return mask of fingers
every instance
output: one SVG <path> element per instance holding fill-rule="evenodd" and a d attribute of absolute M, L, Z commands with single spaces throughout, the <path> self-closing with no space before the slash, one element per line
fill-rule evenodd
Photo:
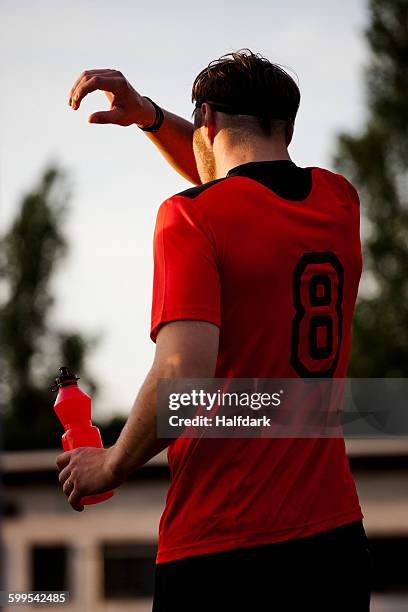
<path fill-rule="evenodd" d="M 67 465 L 60 473 L 58 477 L 60 484 L 64 484 L 64 483 L 69 477 L 71 473 L 71 469 L 69 465 Z"/>
<path fill-rule="evenodd" d="M 70 494 L 71 494 L 75 487 L 75 484 L 72 478 L 68 478 L 64 484 L 62 488 L 63 488 L 63 492 L 69 499 Z"/>
<path fill-rule="evenodd" d="M 101 111 L 91 114 L 87 121 L 90 123 L 97 123 L 101 124 L 118 123 L 121 116 L 121 111 L 117 108 L 113 109 L 108 111 Z"/>
<path fill-rule="evenodd" d="M 83 98 L 90 93 L 96 90 L 100 90 L 114 94 L 118 94 L 123 88 L 126 81 L 121 73 L 117 71 L 111 71 L 103 72 L 99 71 L 92 74 L 87 74 L 83 76 L 75 86 L 71 94 L 71 106 L 74 110 L 78 109 Z"/>
<path fill-rule="evenodd" d="M 80 449 L 75 449 L 71 451 L 67 451 L 59 455 L 56 459 L 56 465 L 60 471 L 59 478 L 59 482 L 63 485 L 62 489 L 73 509 L 80 512 L 84 510 L 84 506 L 79 502 L 82 494 L 76 481 L 75 467 L 73 467 L 73 463 L 70 463 L 72 455 L 80 453 Z"/>
<path fill-rule="evenodd" d="M 82 80 L 77 86 L 73 95 L 72 108 L 76 110 L 78 109 L 80 105 L 83 98 L 90 93 L 94 91 L 99 90 L 112 91 L 113 79 L 104 77 L 99 75 L 94 75 Z"/>
<path fill-rule="evenodd" d="M 87 70 L 81 73 L 70 90 L 69 95 L 69 100 L 67 104 L 72 105 L 74 94 L 77 87 L 82 80 L 89 77 L 100 74 L 101 75 L 105 75 L 109 73 L 114 73 L 115 71 L 111 69 L 95 69 L 93 70 Z"/>
<path fill-rule="evenodd" d="M 68 474 L 68 477 L 64 483 L 63 488 L 63 492 L 68 499 L 69 502 L 73 509 L 77 511 L 81 511 L 85 508 L 80 502 L 82 494 L 74 479 Z"/>
<path fill-rule="evenodd" d="M 84 506 L 80 503 L 81 495 L 81 494 L 78 489 L 74 487 L 71 493 L 68 498 L 68 500 L 73 509 L 80 512 L 84 510 Z"/>
<path fill-rule="evenodd" d="M 67 451 L 57 456 L 56 461 L 57 468 L 60 470 L 67 466 L 70 461 L 71 457 L 72 451 Z"/>

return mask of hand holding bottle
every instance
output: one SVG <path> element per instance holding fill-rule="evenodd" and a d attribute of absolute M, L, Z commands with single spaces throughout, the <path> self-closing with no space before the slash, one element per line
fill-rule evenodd
<path fill-rule="evenodd" d="M 85 505 L 102 501 L 111 497 L 114 493 L 113 488 L 119 486 L 121 482 L 111 467 L 111 448 L 106 449 L 102 448 L 82 447 L 61 453 L 56 460 L 56 465 L 60 471 L 59 478 L 63 491 L 74 510 L 82 511 Z"/>
<path fill-rule="evenodd" d="M 59 391 L 54 405 L 54 409 L 65 430 L 61 440 L 65 452 L 57 457 L 57 466 L 61 471 L 59 479 L 63 485 L 63 489 L 74 509 L 82 511 L 83 505 L 94 504 L 110 498 L 115 493 L 111 488 L 114 484 L 114 475 L 109 458 L 111 454 L 110 449 L 104 449 L 99 430 L 91 421 L 91 398 L 79 388 L 77 382 L 78 378 L 66 366 L 59 369 L 60 374 L 56 379 L 56 385 L 51 389 Z"/>

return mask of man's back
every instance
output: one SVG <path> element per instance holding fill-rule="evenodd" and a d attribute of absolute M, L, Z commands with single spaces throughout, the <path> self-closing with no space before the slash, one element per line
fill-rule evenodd
<path fill-rule="evenodd" d="M 286 161 L 251 162 L 229 170 L 227 177 L 181 193 L 163 203 L 158 216 L 155 235 L 155 275 L 151 333 L 154 340 L 161 324 L 174 319 L 189 318 L 210 321 L 220 327 L 220 343 L 215 377 L 224 378 L 274 378 L 345 377 L 350 353 L 351 322 L 361 271 L 358 197 L 354 189 L 343 177 L 318 168 L 302 169 Z M 179 438 L 167 450 L 172 479 L 160 528 L 158 562 L 245 546 L 272 542 L 304 536 L 360 519 L 362 515 L 342 439 L 309 438 L 241 439 L 195 439 Z"/>

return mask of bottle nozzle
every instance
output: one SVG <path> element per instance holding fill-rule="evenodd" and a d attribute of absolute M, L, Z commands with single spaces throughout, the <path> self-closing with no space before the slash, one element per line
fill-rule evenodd
<path fill-rule="evenodd" d="M 56 391 L 63 386 L 70 384 L 75 384 L 79 378 L 67 367 L 64 366 L 59 368 L 59 376 L 55 378 L 56 384 L 49 389 L 52 391 Z"/>

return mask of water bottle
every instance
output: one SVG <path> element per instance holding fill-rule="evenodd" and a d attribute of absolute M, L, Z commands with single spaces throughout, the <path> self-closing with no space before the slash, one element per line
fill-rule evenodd
<path fill-rule="evenodd" d="M 99 429 L 91 423 L 91 398 L 79 388 L 77 381 L 80 378 L 76 376 L 66 367 L 60 367 L 55 386 L 51 387 L 52 391 L 58 391 L 54 407 L 56 413 L 66 432 L 62 436 L 62 444 L 64 451 L 71 450 L 78 447 L 92 447 L 103 448 L 103 445 Z M 114 493 L 114 489 L 106 492 L 82 497 L 80 501 L 81 505 L 87 505 L 99 503 L 112 497 Z"/>

